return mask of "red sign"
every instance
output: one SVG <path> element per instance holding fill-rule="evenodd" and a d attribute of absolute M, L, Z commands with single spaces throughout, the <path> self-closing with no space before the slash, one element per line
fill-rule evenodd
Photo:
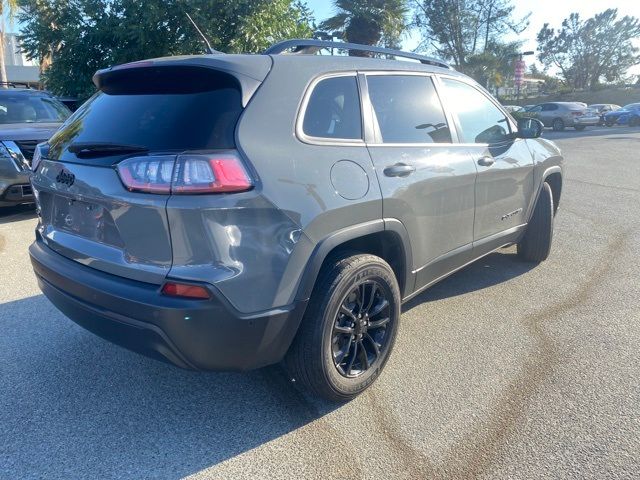
<path fill-rule="evenodd" d="M 515 82 L 516 86 L 522 86 L 524 82 L 524 76 L 526 68 L 526 64 L 524 60 L 519 60 L 515 62 Z"/>

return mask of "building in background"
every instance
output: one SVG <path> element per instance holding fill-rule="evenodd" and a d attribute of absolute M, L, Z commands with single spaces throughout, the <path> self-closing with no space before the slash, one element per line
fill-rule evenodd
<path fill-rule="evenodd" d="M 521 98 L 535 97 L 541 94 L 541 88 L 544 84 L 546 80 L 524 76 L 521 83 L 520 94 Z M 517 89 L 513 84 L 513 82 L 509 82 L 511 85 L 504 87 L 498 87 L 497 93 L 500 98 L 516 98 L 517 94 Z"/>
<path fill-rule="evenodd" d="M 35 88 L 39 88 L 39 83 L 40 71 L 38 63 L 27 59 L 20 49 L 20 43 L 15 33 L 7 33 L 5 36 L 5 59 L 7 78 L 9 82 L 25 83 Z"/>

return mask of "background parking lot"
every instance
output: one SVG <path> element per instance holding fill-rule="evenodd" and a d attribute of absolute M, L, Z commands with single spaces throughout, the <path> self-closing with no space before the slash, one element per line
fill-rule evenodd
<path fill-rule="evenodd" d="M 188 372 L 133 354 L 93 336 L 65 318 L 39 293 L 26 252 L 36 223 L 32 209 L 21 207 L 0 213 L 0 478 L 221 478 L 637 478 L 640 467 L 640 289 L 638 261 L 640 254 L 640 128 L 600 128 L 544 134 L 562 147 L 566 160 L 566 177 L 550 260 L 534 268 L 515 259 L 513 247 L 488 256 L 425 292 L 405 306 L 398 340 L 390 362 L 378 382 L 363 395 L 345 406 L 325 404 L 299 394 L 276 367 L 245 374 Z"/>

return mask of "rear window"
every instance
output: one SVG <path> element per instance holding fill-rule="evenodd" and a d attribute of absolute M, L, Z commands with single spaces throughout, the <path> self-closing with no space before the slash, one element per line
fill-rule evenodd
<path fill-rule="evenodd" d="M 107 89 L 97 94 L 79 109 L 50 140 L 52 158 L 64 157 L 68 147 L 75 143 L 117 144 L 142 146 L 153 152 L 220 149 L 235 148 L 234 136 L 235 128 L 242 109 L 241 93 L 239 87 L 224 81 L 219 87 L 207 91 L 193 90 L 170 90 L 158 91 L 156 87 L 148 93 L 137 84 L 132 88 Z"/>
<path fill-rule="evenodd" d="M 317 84 L 310 96 L 303 120 L 303 131 L 306 135 L 318 138 L 356 140 L 362 138 L 362 125 L 358 87 L 355 75 L 326 78 Z"/>
<path fill-rule="evenodd" d="M 68 108 L 58 101 L 50 97 L 28 94 L 30 95 L 0 95 L 0 124 L 31 123 L 60 123 L 66 120 L 71 113 Z"/>

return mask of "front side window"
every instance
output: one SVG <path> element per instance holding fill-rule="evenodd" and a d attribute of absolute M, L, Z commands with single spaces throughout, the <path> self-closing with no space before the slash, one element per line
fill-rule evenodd
<path fill-rule="evenodd" d="M 382 143 L 448 143 L 452 142 L 450 130 L 432 80 L 428 76 L 405 75 L 369 75 L 367 81 L 369 94 L 378 125 Z"/>
<path fill-rule="evenodd" d="M 6 94 L 0 95 L 0 124 L 27 123 L 63 123 L 71 113 L 68 109 L 57 100 L 41 95 L 23 94 L 18 93 L 14 94 Z"/>
<path fill-rule="evenodd" d="M 360 108 L 360 101 L 356 76 L 342 76 L 328 78 L 320 81 L 315 87 L 309 99 L 303 121 L 303 131 L 305 135 L 318 138 L 356 140 L 362 139 L 362 124 Z"/>
<path fill-rule="evenodd" d="M 461 141 L 467 143 L 496 144 L 510 139 L 510 128 L 509 123 L 506 117 L 498 107 L 484 94 L 472 86 L 459 81 L 446 78 L 442 80 L 446 97 L 446 103 L 457 117 L 459 122 Z"/>

